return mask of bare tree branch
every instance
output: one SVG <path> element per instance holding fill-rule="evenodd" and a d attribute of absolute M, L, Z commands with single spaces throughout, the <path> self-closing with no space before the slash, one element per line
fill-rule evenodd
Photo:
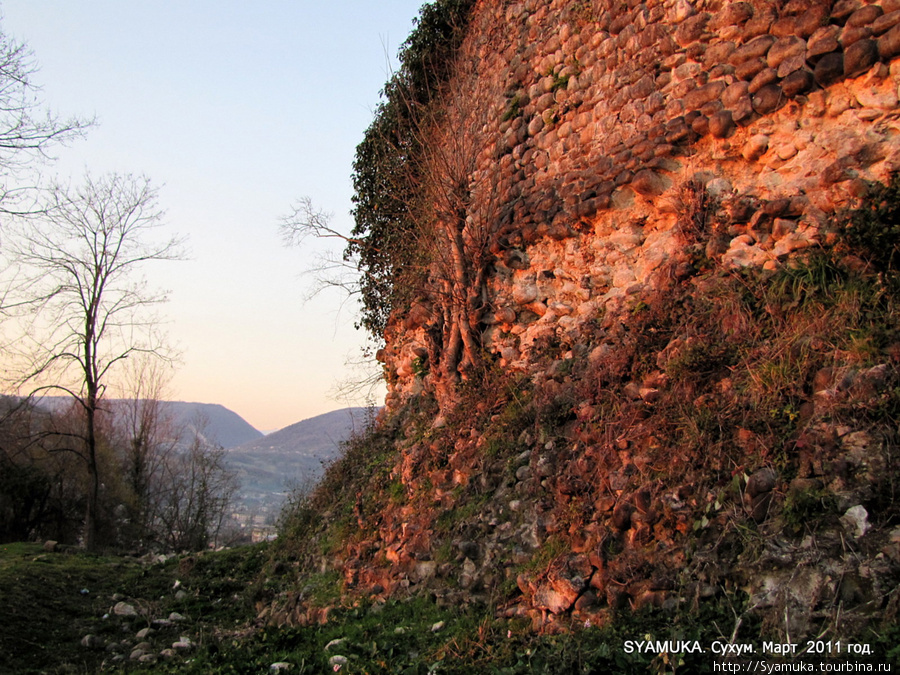
<path fill-rule="evenodd" d="M 153 242 L 152 232 L 161 225 L 163 213 L 158 206 L 157 192 L 146 178 L 115 174 L 97 178 L 87 175 L 82 186 L 54 185 L 47 193 L 40 215 L 20 218 L 13 233 L 11 251 L 21 274 L 18 282 L 10 291 L 14 301 L 6 307 L 22 330 L 17 342 L 18 386 L 32 386 L 32 393 L 54 389 L 68 393 L 83 411 L 83 445 L 78 451 L 87 462 L 90 480 L 85 521 L 85 545 L 92 549 L 99 484 L 97 448 L 97 417 L 112 370 L 136 354 L 166 356 L 165 342 L 155 327 L 157 322 L 151 310 L 165 299 L 165 294 L 150 292 L 138 274 L 146 262 L 182 258 L 182 241 L 176 237 Z"/>
<path fill-rule="evenodd" d="M 32 53 L 25 45 L 0 32 L 0 213 L 19 215 L 38 212 L 39 208 L 32 200 L 34 186 L 10 186 L 6 184 L 8 180 L 19 177 L 25 169 L 32 169 L 37 163 L 51 158 L 50 152 L 55 147 L 81 137 L 95 121 L 76 117 L 62 118 L 44 109 L 38 95 L 40 91 L 32 79 L 37 70 Z"/>
<path fill-rule="evenodd" d="M 279 228 L 284 244 L 289 247 L 298 246 L 310 236 L 320 239 L 336 238 L 348 243 L 359 242 L 359 240 L 343 233 L 331 226 L 332 214 L 317 208 L 313 205 L 311 198 L 303 196 L 292 207 L 291 213 L 281 218 Z"/>

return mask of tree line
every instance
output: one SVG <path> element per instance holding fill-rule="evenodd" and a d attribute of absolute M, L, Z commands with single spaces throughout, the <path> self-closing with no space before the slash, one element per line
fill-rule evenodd
<path fill-rule="evenodd" d="M 225 465 L 223 450 L 207 442 L 200 432 L 176 428 L 163 412 L 159 400 L 174 356 L 160 327 L 157 309 L 167 297 L 149 287 L 141 274 L 146 265 L 184 258 L 182 239 L 157 236 L 164 221 L 157 190 L 146 177 L 117 174 L 97 176 L 88 173 L 79 184 L 35 179 L 55 148 L 85 135 L 94 120 L 61 118 L 43 109 L 34 82 L 35 69 L 29 49 L 0 32 L 0 333 L 7 395 L 0 402 L 0 541 L 45 537 L 81 545 L 90 550 L 111 546 L 138 548 L 199 549 L 218 539 L 237 483 Z M 110 391 L 122 393 L 113 404 Z"/>

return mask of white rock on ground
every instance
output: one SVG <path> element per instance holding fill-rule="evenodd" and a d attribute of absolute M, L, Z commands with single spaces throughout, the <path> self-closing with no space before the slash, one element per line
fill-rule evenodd
<path fill-rule="evenodd" d="M 103 648 L 103 640 L 97 636 L 90 634 L 83 636 L 81 641 L 81 645 L 86 648 L 93 649 L 98 649 Z"/>
<path fill-rule="evenodd" d="M 172 644 L 172 648 L 176 650 L 180 650 L 185 651 L 192 649 L 194 645 L 188 636 L 181 636 L 179 641 Z"/>
<path fill-rule="evenodd" d="M 856 505 L 847 510 L 840 520 L 844 525 L 853 535 L 857 539 L 865 535 L 870 528 L 868 521 L 868 514 L 865 508 L 861 505 Z"/>

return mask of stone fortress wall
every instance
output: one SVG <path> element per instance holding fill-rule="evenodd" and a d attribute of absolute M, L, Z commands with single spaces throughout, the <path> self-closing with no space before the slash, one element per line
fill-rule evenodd
<path fill-rule="evenodd" d="M 716 201 L 716 226 L 704 235 L 706 257 L 726 267 L 757 266 L 773 268 L 797 251 L 828 242 L 830 217 L 864 193 L 866 181 L 885 181 L 900 165 L 900 59 L 900 0 L 745 1 L 713 0 L 564 0 L 511 2 L 484 0 L 477 5 L 461 54 L 469 65 L 459 77 L 473 79 L 454 88 L 490 112 L 480 133 L 476 176 L 486 218 L 498 219 L 500 231 L 492 251 L 497 256 L 490 281 L 485 342 L 506 367 L 527 370 L 534 345 L 550 335 L 575 344 L 583 325 L 599 316 L 626 306 L 663 275 L 678 275 L 692 236 L 687 226 L 700 189 Z M 417 390 L 415 361 L 424 353 L 424 322 L 414 310 L 389 332 L 384 358 L 390 381 L 389 405 Z"/>

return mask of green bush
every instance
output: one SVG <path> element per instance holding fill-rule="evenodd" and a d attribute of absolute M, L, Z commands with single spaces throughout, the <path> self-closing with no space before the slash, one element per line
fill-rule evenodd
<path fill-rule="evenodd" d="M 870 191 L 862 206 L 849 214 L 842 225 L 841 232 L 844 246 L 852 253 L 860 256 L 879 272 L 896 272 L 900 263 L 900 174 L 894 174 L 887 185 L 876 183 L 870 185 Z"/>
<path fill-rule="evenodd" d="M 786 528 L 795 535 L 813 531 L 824 518 L 837 513 L 837 501 L 835 495 L 821 488 L 809 488 L 805 489 L 792 489 L 786 494 L 782 515 Z"/>

